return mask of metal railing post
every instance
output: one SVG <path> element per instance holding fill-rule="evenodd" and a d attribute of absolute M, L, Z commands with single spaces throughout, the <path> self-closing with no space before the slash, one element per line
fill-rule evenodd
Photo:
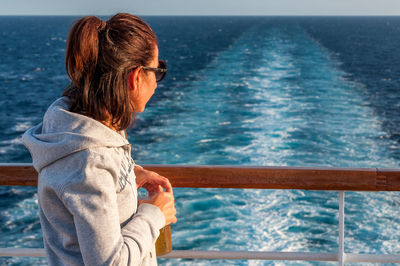
<path fill-rule="evenodd" d="M 345 259 L 344 246 L 344 191 L 339 191 L 339 234 L 338 239 L 339 237 L 338 250 L 338 264 L 339 266 L 343 266 L 344 264 Z"/>

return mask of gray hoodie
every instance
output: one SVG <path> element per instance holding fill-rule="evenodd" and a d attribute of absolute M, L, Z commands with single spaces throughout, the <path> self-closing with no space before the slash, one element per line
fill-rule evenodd
<path fill-rule="evenodd" d="M 160 230 L 165 224 L 164 215 L 158 207 L 150 204 L 142 204 L 137 208 L 137 194 L 134 170 L 134 162 L 131 157 L 131 147 L 122 132 L 116 132 L 94 119 L 68 111 L 68 98 L 64 97 L 54 101 L 45 114 L 42 123 L 28 130 L 23 136 L 23 142 L 32 155 L 33 164 L 39 175 L 38 188 L 39 212 L 47 258 L 50 265 L 157 265 L 154 245 Z"/>

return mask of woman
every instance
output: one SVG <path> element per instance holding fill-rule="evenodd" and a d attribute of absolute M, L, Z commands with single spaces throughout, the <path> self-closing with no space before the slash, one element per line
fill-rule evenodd
<path fill-rule="evenodd" d="M 39 211 L 46 254 L 50 265 L 157 265 L 154 245 L 161 228 L 167 224 L 176 222 L 174 202 L 171 185 L 167 179 L 153 172 L 148 171 L 135 164 L 131 157 L 131 147 L 125 136 L 125 130 L 133 121 L 135 112 L 142 112 L 166 72 L 166 64 L 158 59 L 158 50 L 156 37 L 150 27 L 138 17 L 128 14 L 117 14 L 105 22 L 98 18 L 91 16 L 80 19 L 71 28 L 67 42 L 66 59 L 66 69 L 72 84 L 64 91 L 63 96 L 52 104 L 44 115 L 43 122 L 29 130 L 23 135 L 23 142 L 30 151 L 33 159 L 33 164 L 39 175 L 38 187 Z M 149 199 L 137 203 L 137 190 L 143 186 L 149 193 Z"/>

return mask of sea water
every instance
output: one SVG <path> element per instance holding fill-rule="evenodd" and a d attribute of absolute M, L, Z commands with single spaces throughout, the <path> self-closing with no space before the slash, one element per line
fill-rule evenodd
<path fill-rule="evenodd" d="M 399 168 L 400 116 L 399 102 L 400 47 L 400 17 L 145 17 L 158 36 L 160 58 L 167 60 L 168 72 L 166 79 L 159 85 L 145 112 L 136 116 L 136 127 L 128 131 L 135 161 L 140 164 L 245 165 L 280 166 L 311 166 Z M 295 190 L 205 189 L 175 188 L 178 223 L 172 226 L 173 249 L 337 252 L 338 227 L 338 193 Z M 29 153 L 20 142 L 22 133 L 40 121 L 48 105 L 60 95 L 68 83 L 64 68 L 65 43 L 68 30 L 76 17 L 0 17 L 0 162 L 32 162 Z M 399 253 L 400 195 L 396 192 L 347 192 L 345 210 L 345 253 Z M 38 218 L 36 187 L 0 187 L 0 247 L 43 247 Z M 168 260 L 158 260 L 163 265 L 209 265 L 216 262 L 225 265 L 333 265 L 326 262 L 303 262 Z M 0 265 L 40 265 L 46 263 L 43 258 L 14 258 L 0 258 Z"/>

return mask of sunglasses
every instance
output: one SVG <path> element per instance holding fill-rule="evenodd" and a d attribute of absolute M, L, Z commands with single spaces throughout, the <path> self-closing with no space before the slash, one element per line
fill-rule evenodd
<path fill-rule="evenodd" d="M 142 69 L 150 71 L 153 71 L 155 74 L 156 80 L 157 82 L 161 82 L 164 78 L 166 74 L 167 70 L 167 66 L 165 61 L 163 60 L 159 60 L 159 63 L 157 68 L 148 67 L 144 66 L 142 66 Z M 129 70 L 130 72 L 138 67 L 135 67 Z"/>

